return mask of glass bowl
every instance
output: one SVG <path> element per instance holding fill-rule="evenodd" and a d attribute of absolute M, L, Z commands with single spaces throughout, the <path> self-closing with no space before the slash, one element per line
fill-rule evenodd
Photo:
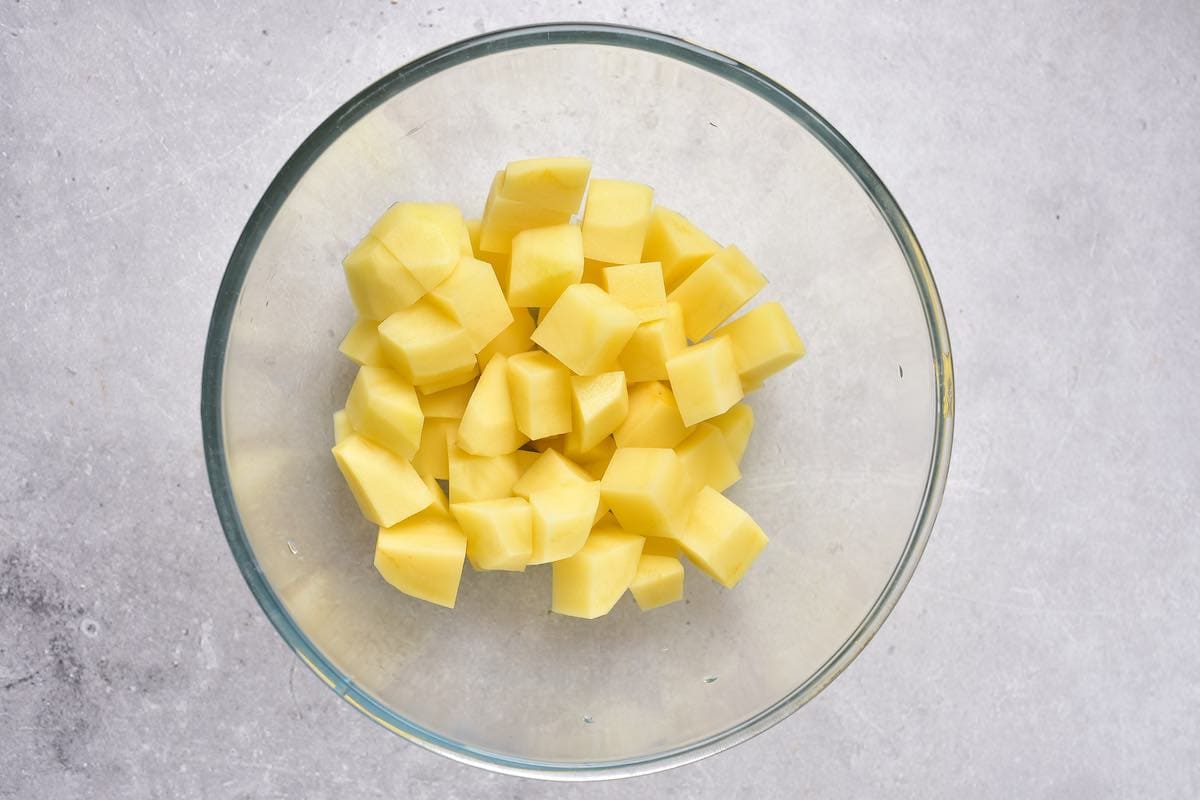
<path fill-rule="evenodd" d="M 275 177 L 237 242 L 216 300 L 203 367 L 202 414 L 207 466 L 217 510 L 234 556 L 256 598 L 288 644 L 335 692 L 383 726 L 435 752 L 496 771 L 562 779 L 612 777 L 650 772 L 700 759 L 759 733 L 808 702 L 858 655 L 894 605 L 916 566 L 935 519 L 947 473 L 953 418 L 952 369 L 945 321 L 932 277 L 911 229 L 883 184 L 840 134 L 787 90 L 737 61 L 660 33 L 608 25 L 562 24 L 527 27 L 479 36 L 425 56 L 367 87 L 317 128 Z M 343 404 L 354 369 L 336 347 L 354 317 L 339 262 L 377 215 L 395 200 L 449 200 L 478 215 L 494 170 L 513 158 L 576 153 L 592 158 L 595 175 L 650 183 L 661 203 L 680 210 L 720 241 L 739 243 L 771 281 L 757 301 L 780 300 L 809 346 L 808 356 L 749 397 L 758 423 L 731 498 L 755 515 L 772 542 L 740 585 L 729 592 L 688 566 L 685 602 L 642 614 L 626 595 L 610 615 L 591 622 L 549 614 L 549 566 L 517 573 L 465 573 L 454 611 L 408 598 L 379 579 L 371 564 L 375 529 L 361 517 L 331 458 L 331 414 Z"/>

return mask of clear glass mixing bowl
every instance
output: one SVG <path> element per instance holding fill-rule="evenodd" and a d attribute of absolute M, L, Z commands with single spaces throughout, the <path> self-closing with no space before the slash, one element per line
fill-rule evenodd
<path fill-rule="evenodd" d="M 945 481 L 953 420 L 952 367 L 943 313 L 929 269 L 902 213 L 872 170 L 833 128 L 786 89 L 725 56 L 661 34 L 614 26 L 567 24 L 528 27 L 475 37 L 422 58 L 369 86 L 324 122 L 286 163 L 256 207 L 234 251 L 216 301 L 204 363 L 202 409 L 206 458 L 214 499 L 231 549 L 253 593 L 288 644 L 336 693 L 394 732 L 452 758 L 504 772 L 568 779 L 630 775 L 690 762 L 745 740 L 794 712 L 843 670 L 877 630 L 909 580 L 931 530 Z M 374 529 L 361 518 L 330 457 L 331 415 L 344 400 L 354 369 L 335 349 L 353 317 L 339 261 L 375 217 L 396 200 L 449 200 L 477 215 L 495 169 L 511 159 L 548 154 L 583 154 L 593 159 L 595 175 L 639 180 L 720 240 L 739 243 L 771 281 L 759 299 L 782 300 L 807 342 L 809 355 L 749 398 L 759 422 L 731 497 L 759 520 L 772 542 L 741 585 L 729 592 L 689 567 L 685 603 L 642 614 L 627 596 L 609 616 L 591 622 L 549 614 L 549 567 L 521 574 L 466 572 L 454 611 L 410 599 L 383 582 L 372 569 Z"/>

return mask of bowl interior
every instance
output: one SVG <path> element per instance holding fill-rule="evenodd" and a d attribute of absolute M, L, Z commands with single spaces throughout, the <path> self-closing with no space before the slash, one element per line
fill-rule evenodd
<path fill-rule="evenodd" d="M 887 191 L 851 168 L 820 119 L 733 63 L 670 39 L 582 27 L 569 36 L 515 34 L 475 43 L 373 87 L 319 130 L 274 184 L 238 248 L 214 321 L 205 403 L 220 405 L 208 428 L 215 497 L 243 570 L 281 632 L 334 688 L 386 724 L 442 752 L 502 769 L 632 770 L 716 749 L 782 716 L 817 692 L 865 643 L 905 583 L 936 509 L 949 425 L 941 407 L 946 380 L 938 301 L 902 219 L 880 210 Z M 740 244 L 771 281 L 756 302 L 780 300 L 808 343 L 808 356 L 749 398 L 759 422 L 731 497 L 754 515 L 772 542 L 740 586 L 728 592 L 688 566 L 685 602 L 643 615 L 627 595 L 606 618 L 587 622 L 549 614 L 550 567 L 519 574 L 466 572 L 453 612 L 410 599 L 387 586 L 372 569 L 374 529 L 361 518 L 331 459 L 331 415 L 343 402 L 355 370 L 335 349 L 353 319 L 339 260 L 387 205 L 398 200 L 449 200 L 478 216 L 494 169 L 515 157 L 578 153 L 592 158 L 596 176 L 628 178 L 653 185 L 657 201 L 682 211 L 718 240 Z"/>

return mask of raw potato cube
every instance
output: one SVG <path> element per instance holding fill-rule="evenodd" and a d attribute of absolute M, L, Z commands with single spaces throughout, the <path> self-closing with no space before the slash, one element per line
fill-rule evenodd
<path fill-rule="evenodd" d="M 423 415 L 413 386 L 392 370 L 385 367 L 361 367 L 350 390 L 346 403 L 347 417 L 355 430 L 406 459 L 411 459 L 418 449 L 422 436 Z"/>
<path fill-rule="evenodd" d="M 498 570 L 523 572 L 532 554 L 532 513 L 527 499 L 514 497 L 494 500 L 457 504 L 452 507 L 452 513 L 467 535 L 466 554 L 475 570 Z"/>
<path fill-rule="evenodd" d="M 589 474 L 554 449 L 548 449 L 539 455 L 532 464 L 512 487 L 512 494 L 528 499 L 537 492 L 548 489 L 589 484 L 594 480 Z"/>
<path fill-rule="evenodd" d="M 643 555 L 647 555 L 668 556 L 677 559 L 681 551 L 679 544 L 677 540 L 659 537 L 647 537 L 643 549 Z"/>
<path fill-rule="evenodd" d="M 570 372 L 549 354 L 539 351 L 532 351 L 508 358 L 508 378 L 517 428 L 530 439 L 540 439 L 564 433 L 571 428 L 571 403 Z"/>
<path fill-rule="evenodd" d="M 635 385 L 629 389 L 629 410 L 625 420 L 613 434 L 618 448 L 636 447 L 647 448 L 673 448 L 687 437 L 690 432 L 683 422 L 676 399 L 670 388 L 659 382 L 649 382 Z"/>
<path fill-rule="evenodd" d="M 465 329 L 430 303 L 424 300 L 389 316 L 379 325 L 378 330 L 385 357 L 400 374 L 417 386 L 446 388 L 469 381 L 477 368 L 474 348 Z"/>
<path fill-rule="evenodd" d="M 332 451 L 336 461 L 364 516 L 377 525 L 389 527 L 429 506 L 433 499 L 420 477 L 407 460 L 357 434 L 353 434 L 336 445 Z"/>
<path fill-rule="evenodd" d="M 449 479 L 448 447 L 455 443 L 458 426 L 458 419 L 425 418 L 420 445 L 412 460 L 413 466 L 420 475 L 445 480 Z"/>
<path fill-rule="evenodd" d="M 355 432 L 350 424 L 348 416 L 344 408 L 334 413 L 333 418 L 335 444 L 339 443 Z"/>
<path fill-rule="evenodd" d="M 667 361 L 668 376 L 684 423 L 690 426 L 724 413 L 743 398 L 743 391 L 734 356 L 732 344 L 727 337 L 720 337 L 690 347 Z"/>
<path fill-rule="evenodd" d="M 681 461 L 673 450 L 662 448 L 620 448 L 616 450 L 601 482 L 602 500 L 612 511 L 617 520 L 625 530 L 647 536 L 678 538 L 680 530 L 687 521 L 691 498 Z"/>
<path fill-rule="evenodd" d="M 458 429 L 457 442 L 461 449 L 474 455 L 485 456 L 498 456 L 513 452 L 526 442 L 527 438 L 518 430 L 509 388 L 507 357 L 497 354 L 484 370 L 468 403 Z"/>
<path fill-rule="evenodd" d="M 502 456 L 487 457 L 468 454 L 456 446 L 448 446 L 450 504 L 473 502 L 511 497 L 513 486 L 537 454 L 519 450 Z"/>
<path fill-rule="evenodd" d="M 565 224 L 570 221 L 571 213 L 557 210 L 541 208 L 502 196 L 501 189 L 504 179 L 504 171 L 496 172 L 486 203 L 480 228 L 479 247 L 485 252 L 509 255 L 513 238 L 522 230 Z"/>
<path fill-rule="evenodd" d="M 662 265 L 664 281 L 668 291 L 673 290 L 720 249 L 720 245 L 680 214 L 662 206 L 656 206 L 652 212 L 642 254 L 643 261 L 659 261 Z"/>
<path fill-rule="evenodd" d="M 613 297 L 631 309 L 656 308 L 666 303 L 666 297 L 661 264 L 657 262 L 610 266 L 603 269 L 600 286 Z"/>
<path fill-rule="evenodd" d="M 721 430 L 714 425 L 707 423 L 700 423 L 688 437 L 675 448 L 683 464 L 684 473 L 689 479 L 697 492 L 704 484 L 722 493 L 741 478 L 739 467 Z"/>
<path fill-rule="evenodd" d="M 684 350 L 687 346 L 687 338 L 685 333 L 682 308 L 676 303 L 667 303 L 655 310 L 642 309 L 641 314 L 644 318 L 620 354 L 618 362 L 629 383 L 667 380 L 666 361 Z"/>
<path fill-rule="evenodd" d="M 529 498 L 533 522 L 532 554 L 529 560 L 530 565 L 555 561 L 572 556 L 583 546 L 596 519 L 600 500 L 600 482 L 590 481 L 583 484 L 563 486 L 533 492 Z"/>
<path fill-rule="evenodd" d="M 346 281 L 351 298 L 360 316 L 369 319 L 384 319 L 391 314 L 414 303 L 424 295 L 426 290 L 408 271 L 392 253 L 375 237 L 368 235 L 347 255 L 343 262 Z"/>
<path fill-rule="evenodd" d="M 487 252 L 480 247 L 481 220 L 477 219 L 466 220 L 466 225 L 474 257 L 489 264 L 492 268 L 502 291 L 506 294 L 508 286 L 509 262 L 509 256 L 505 254 Z"/>
<path fill-rule="evenodd" d="M 535 349 L 530 337 L 536 325 L 528 309 L 523 308 L 511 309 L 514 321 L 477 354 L 480 367 L 485 367 L 492 357 L 498 353 L 509 356 Z"/>
<path fill-rule="evenodd" d="M 685 329 L 688 338 L 694 342 L 701 340 L 745 304 L 767 284 L 767 280 L 737 247 L 730 245 L 719 251 L 705 262 L 668 295 L 668 299 L 682 305 Z"/>
<path fill-rule="evenodd" d="M 570 214 L 577 213 L 585 191 L 591 168 L 590 160 L 580 157 L 543 157 L 509 162 L 505 170 L 501 191 L 502 197 L 536 206 Z"/>
<path fill-rule="evenodd" d="M 643 612 L 678 601 L 683 598 L 684 578 L 683 564 L 676 557 L 646 554 L 643 549 L 636 572 L 629 588 L 637 604 Z"/>
<path fill-rule="evenodd" d="M 572 417 L 569 439 L 574 439 L 566 447 L 581 453 L 590 450 L 615 431 L 627 416 L 629 409 L 629 398 L 624 373 L 618 371 L 592 376 L 574 376 L 570 377 Z"/>
<path fill-rule="evenodd" d="M 452 204 L 440 203 L 396 203 L 372 227 L 371 234 L 381 241 L 425 290 L 432 290 L 450 274 L 463 254 L 463 242 L 470 242 L 460 210 Z"/>
<path fill-rule="evenodd" d="M 386 362 L 379 341 L 377 330 L 379 322 L 372 320 L 359 318 L 354 324 L 343 339 L 339 347 L 339 351 L 353 362 L 361 366 L 385 366 Z"/>
<path fill-rule="evenodd" d="M 686 554 L 700 569 L 727 588 L 732 588 L 744 575 L 751 564 L 768 542 L 768 538 L 748 514 L 729 499 L 710 487 L 705 487 L 697 494 L 691 515 L 678 538 Z"/>
<path fill-rule="evenodd" d="M 736 462 L 740 464 L 754 426 L 754 413 L 752 407 L 745 403 L 739 403 L 723 414 L 713 418 L 707 422 L 719 428 L 724 436 L 731 454 Z"/>
<path fill-rule="evenodd" d="M 626 532 L 611 522 L 605 521 L 596 526 L 581 549 L 571 557 L 555 562 L 552 568 L 552 609 L 555 613 L 589 619 L 607 614 L 615 605 L 635 577 L 644 538 Z"/>
<path fill-rule="evenodd" d="M 475 382 L 468 382 L 440 391 L 427 393 L 422 391 L 418 391 L 418 397 L 422 411 L 426 418 L 461 419 L 465 411 L 467 404 L 475 386 Z"/>
<path fill-rule="evenodd" d="M 650 218 L 653 196 L 652 188 L 642 184 L 619 180 L 593 179 L 589 187 L 582 224 L 584 254 L 588 258 L 613 264 L 627 264 L 636 262 L 640 259 Z"/>
<path fill-rule="evenodd" d="M 387 582 L 405 594 L 450 608 L 455 605 L 467 543 L 466 537 L 457 524 L 439 511 L 423 512 L 390 527 L 380 527 L 374 561 L 375 568 Z"/>
<path fill-rule="evenodd" d="M 430 302 L 465 329 L 474 351 L 481 350 L 512 323 L 514 319 L 492 268 L 487 263 L 468 256 L 461 259 L 450 276 L 429 293 Z"/>
<path fill-rule="evenodd" d="M 568 286 L 579 283 L 583 273 L 583 246 L 579 226 L 565 224 L 522 231 L 513 238 L 507 297 L 508 303 L 517 307 L 550 307 Z"/>
<path fill-rule="evenodd" d="M 770 302 L 756 308 L 739 318 L 714 331 L 713 336 L 730 338 L 738 371 L 743 383 L 755 388 L 766 379 L 802 357 L 805 352 L 804 345 L 783 308 L 778 302 Z"/>
<path fill-rule="evenodd" d="M 543 314 L 531 339 L 577 374 L 592 375 L 611 370 L 613 364 L 637 328 L 638 322 L 636 315 L 599 288 L 590 284 L 576 284 L 567 288 L 552 307 Z"/>

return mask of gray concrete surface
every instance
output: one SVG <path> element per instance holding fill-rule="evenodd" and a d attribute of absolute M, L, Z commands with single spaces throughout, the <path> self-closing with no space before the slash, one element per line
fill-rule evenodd
<path fill-rule="evenodd" d="M 1200 125 L 1200 8 L 1185 0 L 1161 3 L 881 4 L 775 3 L 740 12 L 727 3 L 528 2 L 522 12 L 498 13 L 482 2 L 50 3 L 5 1 L 0 8 L 0 793 L 3 797 L 1081 797 L 1194 797 L 1200 794 L 1200 501 L 1200 441 L 1195 420 L 1200 381 L 1200 166 L 1194 137 Z M 298 665 L 254 603 L 221 537 L 203 471 L 198 414 L 199 368 L 210 304 L 237 233 L 276 169 L 317 122 L 366 83 L 421 53 L 476 32 L 533 20 L 588 18 L 658 27 L 738 56 L 792 87 L 843 131 L 888 182 L 925 245 L 943 293 L 958 365 L 958 426 L 951 481 L 936 533 L 911 587 L 876 640 L 842 677 L 802 712 L 742 747 L 681 770 L 618 783 L 565 787 L 492 775 L 438 758 L 369 723 Z"/>

